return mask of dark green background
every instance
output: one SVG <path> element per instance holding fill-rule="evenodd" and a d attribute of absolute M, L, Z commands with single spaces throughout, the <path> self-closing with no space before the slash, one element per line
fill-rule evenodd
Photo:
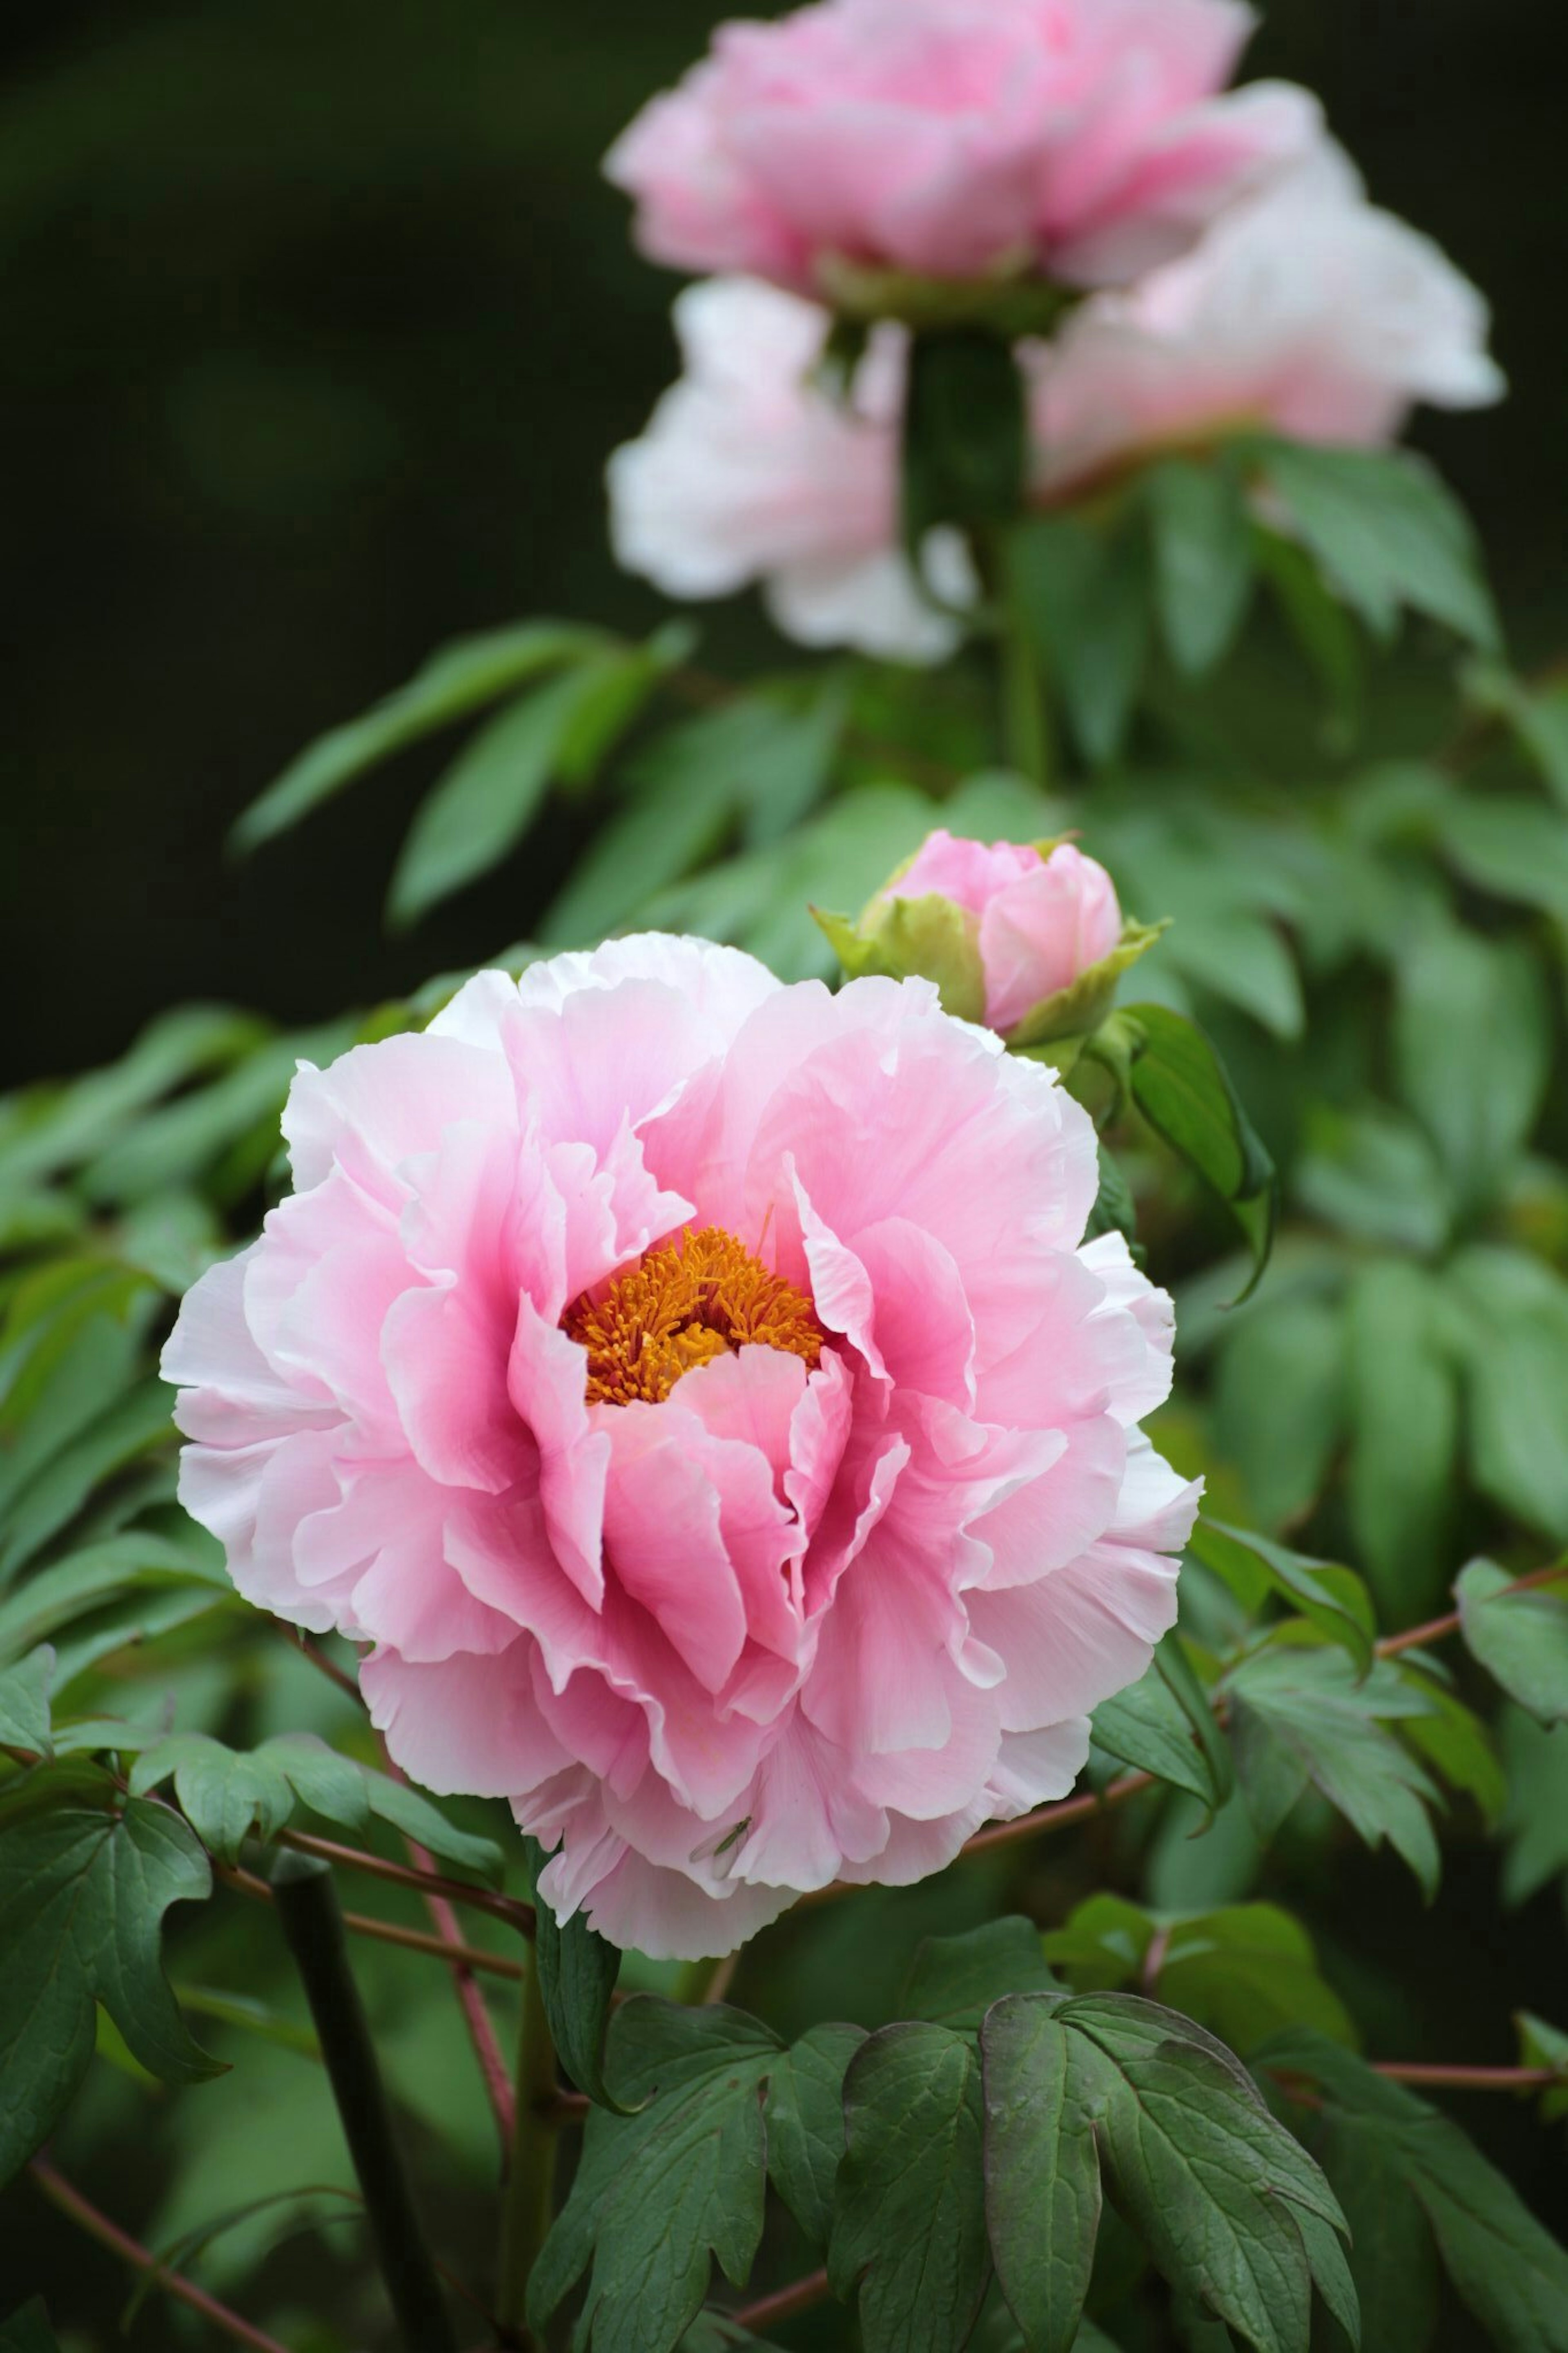
<path fill-rule="evenodd" d="M 527 611 L 571 611 L 637 625 L 655 601 L 612 570 L 605 541 L 600 468 L 674 371 L 666 311 L 675 281 L 631 255 L 624 202 L 598 178 L 597 158 L 639 100 L 700 50 L 712 13 L 685 0 L 209 0 L 199 7 L 56 0 L 16 42 L 0 121 L 0 242 L 5 286 L 0 423 L 5 483 L 6 807 L 0 904 L 15 1078 L 104 1057 L 171 997 L 225 995 L 300 1018 L 377 995 L 526 934 L 552 846 L 548 830 L 510 871 L 394 948 L 382 937 L 379 903 L 403 818 L 440 754 L 416 754 L 242 870 L 221 855 L 227 821 L 305 738 L 398 681 L 433 641 Z M 1495 298 L 1500 351 L 1517 388 L 1506 411 L 1422 427 L 1488 533 L 1521 655 L 1547 653 L 1567 618 L 1560 555 L 1568 478 L 1558 373 L 1563 265 L 1562 76 L 1547 0 L 1275 0 L 1254 63 L 1316 86 L 1380 198 L 1433 232 Z M 745 609 L 710 634 L 709 659 L 741 659 L 767 641 Z"/>

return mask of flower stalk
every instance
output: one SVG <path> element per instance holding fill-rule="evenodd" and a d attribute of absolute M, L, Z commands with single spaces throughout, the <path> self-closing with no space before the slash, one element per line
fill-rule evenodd
<path fill-rule="evenodd" d="M 495 2316 L 500 2342 L 516 2353 L 539 2353 L 538 2342 L 527 2327 L 526 2307 L 529 2281 L 552 2219 L 557 2134 L 563 2116 L 554 2050 L 543 2002 L 536 1957 L 531 1951 L 525 1973 L 515 2087 L 513 2128 L 502 2207 Z"/>
<path fill-rule="evenodd" d="M 456 2341 L 447 2303 L 422 2232 L 392 2128 L 390 2114 L 365 2013 L 348 1960 L 344 1929 L 331 1869 L 321 1859 L 285 1849 L 273 1865 L 273 1893 L 280 1924 L 301 1978 L 361 2191 L 400 2342 L 408 2353 L 456 2353 Z"/>

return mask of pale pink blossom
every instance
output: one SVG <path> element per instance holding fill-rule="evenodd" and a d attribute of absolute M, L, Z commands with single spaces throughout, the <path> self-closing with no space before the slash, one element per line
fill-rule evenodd
<path fill-rule="evenodd" d="M 1311 443 L 1376 447 L 1394 440 L 1417 400 L 1454 409 L 1482 406 L 1501 396 L 1505 382 L 1487 350 L 1489 314 L 1484 300 L 1428 237 L 1366 202 L 1358 175 L 1340 151 L 1325 146 L 1310 164 L 1217 222 L 1195 249 L 1126 293 L 1098 296 L 1073 315 L 1041 366 L 1034 399 L 1040 489 L 1051 496 L 1150 450 L 1258 427 Z"/>
<path fill-rule="evenodd" d="M 966 928 L 979 957 L 984 986 L 984 1021 L 994 1029 L 1006 1034 L 1037 1006 L 1061 994 L 1114 954 L 1123 936 L 1123 919 L 1113 882 L 1104 868 L 1067 841 L 1047 849 L 1001 841 L 991 845 L 937 829 L 877 897 L 860 923 L 863 931 L 879 908 L 933 896 L 952 902 L 973 920 Z"/>
<path fill-rule="evenodd" d="M 323 1071 L 301 1065 L 285 1118 L 296 1184 L 253 1245 L 195 1286 L 164 1355 L 184 1434 L 182 1497 L 223 1543 L 239 1591 L 283 1619 L 372 1645 L 361 1685 L 395 1759 L 430 1788 L 500 1796 L 554 1854 L 542 1881 L 546 1901 L 656 1955 L 720 1953 L 833 1879 L 905 1883 L 943 1866 L 987 1817 L 1012 1817 L 1068 1788 L 1085 1759 L 1089 1709 L 1139 1676 L 1175 1613 L 1175 1561 L 1196 1503 L 1137 1429 L 1170 1386 L 1172 1312 L 1112 1235 L 1082 1244 L 1098 1179 L 1093 1126 L 1047 1072 L 942 1013 L 926 984 L 783 985 L 738 951 L 650 935 L 468 984 L 427 1031 L 356 1048 Z"/>
<path fill-rule="evenodd" d="M 720 279 L 684 290 L 674 309 L 686 374 L 661 399 L 642 438 L 615 452 L 608 469 L 613 546 L 618 562 L 678 598 L 710 598 L 762 581 L 772 617 L 784 633 L 806 645 L 851 645 L 868 653 L 924 664 L 953 651 L 962 628 L 944 607 L 965 607 L 976 595 L 973 569 L 960 534 L 944 529 L 930 533 L 921 556 L 932 594 L 926 593 L 899 543 L 898 444 L 907 364 L 906 336 L 891 324 L 875 330 L 847 400 L 833 397 L 814 375 L 830 322 L 818 307 L 752 279 Z"/>
<path fill-rule="evenodd" d="M 1237 0 L 823 0 L 773 22 L 722 25 L 708 57 L 640 113 L 606 158 L 608 175 L 637 200 L 637 239 L 651 258 L 694 272 L 744 271 L 805 292 L 820 291 L 836 261 L 951 280 L 1031 272 L 1077 286 L 1119 283 L 1180 251 L 1222 206 L 1310 145 L 1320 122 L 1314 100 L 1289 84 L 1225 90 L 1256 20 Z"/>

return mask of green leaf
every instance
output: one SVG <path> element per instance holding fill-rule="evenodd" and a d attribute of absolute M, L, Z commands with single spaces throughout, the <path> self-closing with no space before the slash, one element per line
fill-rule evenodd
<path fill-rule="evenodd" d="M 1536 960 L 1521 945 L 1491 941 L 1452 923 L 1427 923 L 1407 943 L 1395 968 L 1394 1060 L 1402 1095 L 1433 1138 L 1463 1210 L 1471 1214 L 1488 1205 L 1538 1117 L 1551 1070 L 1551 1026 L 1542 976 Z"/>
<path fill-rule="evenodd" d="M 581 1911 L 562 1925 L 546 1899 L 538 1893 L 537 1877 L 545 1858 L 536 1841 L 529 1840 L 533 1878 L 536 1921 L 534 1953 L 541 1991 L 552 2042 L 574 2083 L 595 2102 L 610 2108 L 618 2105 L 605 2083 L 603 2059 L 605 2031 L 621 1962 L 620 1950 L 591 1928 Z"/>
<path fill-rule="evenodd" d="M 1459 924 L 1428 923 L 1406 944 L 1394 971 L 1394 1063 L 1403 1096 L 1435 1143 L 1466 1212 L 1486 1207 L 1538 1119 L 1552 1065 L 1552 1024 L 1538 962 L 1524 947 L 1463 931 Z"/>
<path fill-rule="evenodd" d="M 1537 688 L 1515 677 L 1500 665 L 1477 663 L 1464 680 L 1471 700 L 1481 712 L 1501 718 L 1560 802 L 1568 807 L 1568 689 L 1559 678 Z"/>
<path fill-rule="evenodd" d="M 885 2027 L 861 2045 L 845 2078 L 847 2147 L 840 2169 L 827 2263 L 834 2293 L 847 2302 L 857 2296 L 865 2353 L 960 2353 L 978 2316 L 989 2276 L 982 2161 L 983 2116 L 979 2057 L 972 2039 L 936 2024 L 910 2022 Z"/>
<path fill-rule="evenodd" d="M 1348 2158 L 1358 2160 L 1378 2202 L 1386 2206 L 1389 2181 L 1402 2193 L 1401 2229 L 1406 2262 L 1413 2260 L 1407 2202 L 1418 2205 L 1454 2287 L 1499 2353 L 1568 2353 L 1568 2254 L 1540 2225 L 1505 2179 L 1455 2125 L 1403 2088 L 1379 2077 L 1351 2054 L 1303 2032 L 1276 2038 L 1258 2059 L 1281 2078 L 1306 2077 L 1317 2086 L 1326 2134 L 1324 2152 L 1332 2178 Z M 1356 2273 L 1371 2279 L 1372 2258 L 1392 2253 L 1373 2236 L 1373 2248 L 1352 2255 Z M 1382 2341 L 1401 2347 L 1425 2341 L 1419 2330 L 1412 2338 L 1394 2332 Z"/>
<path fill-rule="evenodd" d="M 1473 1797 L 1490 1828 L 1500 1820 L 1508 1802 L 1509 1788 L 1490 1732 L 1474 1713 L 1437 1683 L 1426 1687 L 1431 1713 L 1405 1722 L 1402 1737 L 1455 1788 Z"/>
<path fill-rule="evenodd" d="M 1487 1559 L 1475 1559 L 1462 1570 L 1455 1587 L 1464 1640 L 1471 1653 L 1511 1698 L 1545 1725 L 1568 1721 L 1568 1570 L 1562 1587 L 1520 1590 L 1508 1572 Z"/>
<path fill-rule="evenodd" d="M 1341 1647 L 1362 1670 L 1371 1665 L 1378 1624 L 1363 1581 L 1351 1569 L 1301 1555 L 1266 1536 L 1237 1529 L 1205 1514 L 1189 1538 L 1189 1549 L 1228 1585 L 1250 1614 L 1256 1611 L 1270 1589 L 1328 1640 Z"/>
<path fill-rule="evenodd" d="M 961 2029 L 974 2029 L 993 2002 L 1010 1993 L 1054 1989 L 1058 1983 L 1044 1957 L 1039 1931 L 1029 1919 L 1013 1915 L 957 1935 L 926 1936 L 916 1947 L 900 1999 L 900 2011 L 913 2018 Z"/>
<path fill-rule="evenodd" d="M 49 1693 L 56 1655 L 52 1648 L 45 1644 L 20 1660 L 16 1664 L 0 1673 L 0 1746 L 21 1750 L 37 1758 L 47 1760 L 52 1756 Z"/>
<path fill-rule="evenodd" d="M 50 2326 L 42 2298 L 35 2298 L 0 2323 L 0 2353 L 59 2353 L 58 2344 Z"/>
<path fill-rule="evenodd" d="M 1078 2343 L 1100 2224 L 1101 2191 L 1091 2104 L 1070 2063 L 1070 2036 L 1058 2006 L 1026 1994 L 1002 2000 L 986 2016 L 982 2033 L 984 2109 L 985 2210 L 990 2246 L 1002 2289 L 1031 2353 L 1068 2353 Z"/>
<path fill-rule="evenodd" d="M 1243 2055 L 1286 2025 L 1305 2025 L 1336 2042 L 1353 2042 L 1355 2032 L 1343 2005 L 1321 1975 L 1311 1938 L 1300 1922 L 1273 1904 L 1249 1902 L 1170 1923 L 1154 1986 L 1162 2000 L 1202 2023 Z"/>
<path fill-rule="evenodd" d="M 411 681 L 357 719 L 316 740 L 244 813 L 234 830 L 236 846 L 246 851 L 289 828 L 349 782 L 400 749 L 506 693 L 540 672 L 603 649 L 604 633 L 552 622 L 529 622 L 460 640 L 434 653 Z"/>
<path fill-rule="evenodd" d="M 1508 1843 L 1502 1876 L 1502 1894 L 1507 1905 L 1521 1905 L 1552 1880 L 1568 1873 L 1568 1731 L 1560 1726 L 1546 1731 L 1521 1709 L 1504 1707 L 1500 1739 L 1507 1781 L 1507 1806 L 1502 1828 Z"/>
<path fill-rule="evenodd" d="M 460 887 L 501 862 L 521 841 L 553 777 L 571 763 L 573 743 L 605 702 L 620 717 L 628 675 L 644 694 L 656 677 L 623 649 L 598 653 L 506 709 L 474 737 L 419 807 L 400 854 L 389 892 L 388 917 L 395 928 L 405 928 Z"/>
<path fill-rule="evenodd" d="M 1119 1760 L 1192 1793 L 1211 1814 L 1226 1802 L 1234 1782 L 1228 1746 L 1215 1719 L 1210 1700 L 1195 1676 L 1179 1636 L 1173 1631 L 1158 1646 L 1152 1665 L 1139 1683 L 1098 1707 L 1091 1720 L 1095 1745 Z"/>
<path fill-rule="evenodd" d="M 1501 1509 L 1557 1542 L 1568 1540 L 1568 1451 L 1562 1440 L 1568 1420 L 1568 1284 L 1542 1261 L 1498 1247 L 1473 1247 L 1454 1259 L 1449 1271 L 1450 1295 L 1459 1311 L 1457 1336 L 1464 1371 L 1471 1473 L 1478 1488 Z"/>
<path fill-rule="evenodd" d="M 1316 1103 L 1307 1107 L 1305 1148 L 1292 1170 L 1291 1191 L 1303 1211 L 1358 1241 L 1387 1246 L 1429 1258 L 1436 1255 L 1448 1239 L 1454 1215 L 1453 1193 L 1426 1134 L 1406 1114 L 1378 1104 L 1363 1104 L 1348 1112 Z"/>
<path fill-rule="evenodd" d="M 1515 2024 L 1520 2037 L 1520 2064 L 1523 2067 L 1552 2071 L 1560 2081 L 1542 2093 L 1539 2111 L 1543 2122 L 1555 2122 L 1568 2115 L 1568 2033 L 1527 2011 L 1515 2012 Z"/>
<path fill-rule="evenodd" d="M 1438 1845 L 1426 1808 L 1438 1794 L 1422 1767 L 1384 1726 L 1385 1719 L 1427 1714 L 1431 1704 L 1410 1679 L 1382 1661 L 1358 1683 L 1352 1662 L 1335 1651 L 1281 1645 L 1262 1650 L 1243 1662 L 1229 1679 L 1239 1781 L 1260 1839 L 1268 1840 L 1310 1779 L 1370 1846 L 1386 1837 L 1431 1896 L 1439 1874 Z"/>
<path fill-rule="evenodd" d="M 1272 1243 L 1277 1190 L 1274 1167 L 1245 1113 L 1215 1050 L 1195 1025 L 1159 1006 L 1140 1005 L 1126 1011 L 1135 1045 L 1131 1070 L 1131 1093 L 1142 1115 L 1230 1208 L 1251 1250 L 1256 1282 L 1266 1265 Z"/>
<path fill-rule="evenodd" d="M 780 2055 L 778 2041 L 760 2022 L 721 2004 L 694 2010 L 637 1995 L 620 2007 L 611 2025 L 605 2073 L 624 2114 L 595 2107 L 586 2121 L 582 2158 L 567 2200 L 535 2264 L 529 2288 L 529 2324 L 542 2335 L 553 2311 L 592 2262 L 592 2275 L 575 2341 L 604 2353 L 669 2353 L 701 2309 L 713 2256 L 734 2285 L 744 2284 L 761 2234 L 763 2217 L 764 2148 L 761 2086 Z"/>
<path fill-rule="evenodd" d="M 837 2171 L 845 2152 L 843 2086 L 846 2072 L 865 2038 L 864 2030 L 853 2025 L 827 2023 L 813 2027 L 773 2067 L 764 2105 L 768 2172 L 784 2202 L 816 2249 L 825 2248 L 828 2240 Z"/>
<path fill-rule="evenodd" d="M 1258 528 L 1254 540 L 1255 561 L 1279 607 L 1287 628 L 1327 695 L 1331 715 L 1331 731 L 1341 748 L 1347 748 L 1359 730 L 1363 711 L 1365 666 L 1363 644 L 1352 617 L 1331 592 L 1310 556 L 1293 538 Z"/>
<path fill-rule="evenodd" d="M 177 1545 L 147 1532 L 136 1532 L 89 1546 L 37 1571 L 0 1606 L 0 1661 L 15 1659 L 111 1599 L 129 1594 L 144 1602 L 150 1588 L 172 1586 L 204 1587 L 215 1596 L 233 1590 L 221 1566 L 212 1567 L 195 1545 Z M 57 1688 L 64 1688 L 64 1673 L 57 1679 Z"/>
<path fill-rule="evenodd" d="M 1220 462 L 1202 466 L 1171 459 L 1154 467 L 1143 480 L 1153 535 L 1156 607 L 1165 642 L 1177 669 L 1196 677 L 1213 668 L 1233 643 L 1245 618 L 1254 582 L 1254 538 L 1243 489 L 1232 470 Z"/>
<path fill-rule="evenodd" d="M 1345 1345 L 1350 1383 L 1348 1492 L 1352 1528 L 1385 1616 L 1396 1624 L 1413 1623 L 1433 1604 L 1444 1583 L 1444 1545 L 1459 1440 L 1459 1383 L 1447 1345 L 1447 1318 L 1444 1295 L 1435 1276 L 1408 1261 L 1391 1260 L 1367 1265 L 1352 1278 L 1346 1298 Z"/>
<path fill-rule="evenodd" d="M 1125 529 L 1103 531 L 1074 516 L 1037 518 L 1010 535 L 1010 572 L 1020 607 L 1085 754 L 1098 766 L 1114 759 L 1122 746 L 1144 673 L 1149 637 L 1148 551 L 1142 533 Z"/>
<path fill-rule="evenodd" d="M 68 1799 L 0 1826 L 0 1915 L 5 1922 L 6 1964 L 0 1975 L 0 2180 L 5 2179 L 39 2147 L 76 2093 L 93 2049 L 95 2002 L 102 2002 L 135 2058 L 153 2073 L 178 2082 L 197 2081 L 222 2071 L 190 2040 L 163 1974 L 158 1949 L 163 1914 L 176 1902 L 205 1900 L 212 1888 L 207 1862 L 186 1826 L 163 1807 L 132 1799 L 119 1814 Z"/>
<path fill-rule="evenodd" d="M 1320 2170 L 1264 2107 L 1249 2077 L 1226 2048 L 1173 2010 L 1127 1995 L 1101 1994 L 1073 1999 L 1057 2014 L 1069 2032 L 1068 2064 L 1076 2096 L 1091 2114 L 1110 2191 L 1179 2295 L 1195 2298 L 1261 2353 L 1307 2353 L 1313 2279 L 1337 2312 L 1343 2307 L 1355 2337 L 1353 2305 L 1344 2305 L 1342 2271 L 1328 2250 L 1345 2221 Z M 1315 2219 L 1328 2237 L 1310 2231 Z"/>
<path fill-rule="evenodd" d="M 1131 1242 L 1136 1232 L 1137 1212 L 1133 1192 L 1121 1167 L 1101 1140 L 1099 1145 L 1099 1188 L 1086 1229 L 1085 1240 L 1093 1240 L 1109 1231 L 1121 1231 Z"/>
<path fill-rule="evenodd" d="M 1240 1471 L 1252 1513 L 1268 1528 L 1293 1523 L 1304 1516 L 1323 1491 L 1346 1414 L 1342 1323 L 1334 1304 L 1304 1294 L 1271 1301 L 1250 1311 L 1228 1334 L 1217 1366 L 1213 1394 L 1213 1429 L 1218 1452 Z"/>
<path fill-rule="evenodd" d="M 199 1733 L 175 1733 L 141 1753 L 129 1777 L 132 1797 L 143 1797 L 172 1777 L 180 1805 L 203 1845 L 229 1865 L 237 1864 L 245 1840 L 252 1835 L 269 1841 L 288 1821 L 293 1810 L 293 1791 L 279 1764 L 263 1750 L 242 1755 Z"/>
<path fill-rule="evenodd" d="M 1568 930 L 1568 827 L 1564 827 L 1563 812 L 1541 801 L 1491 794 L 1484 797 L 1457 797 L 1444 810 L 1440 830 L 1441 846 L 1451 865 L 1468 881 L 1497 896 L 1539 909 Z"/>
<path fill-rule="evenodd" d="M 18 1134 L 0 1144 L 0 1182 L 8 1193 L 26 1182 L 51 1176 L 101 1151 L 132 1116 L 210 1068 L 226 1066 L 267 1039 L 268 1027 L 259 1018 L 220 1006 L 194 1005 L 177 1008 L 151 1022 L 120 1060 L 59 1089 L 46 1090 L 23 1100 L 37 1106 Z"/>
<path fill-rule="evenodd" d="M 1429 616 L 1486 650 L 1500 641 L 1498 621 L 1468 518 L 1430 468 L 1409 453 L 1387 453 L 1264 439 L 1249 446 L 1306 543 L 1344 596 L 1379 637 L 1392 634 L 1402 605 Z"/>
<path fill-rule="evenodd" d="M 371 1812 L 445 1861 L 455 1862 L 489 1884 L 499 1885 L 504 1871 L 500 1848 L 490 1839 L 459 1831 L 430 1799 L 408 1785 L 365 1767 L 362 1770 Z"/>
<path fill-rule="evenodd" d="M 1026 393 L 1019 364 L 1009 343 L 982 329 L 957 327 L 942 332 L 915 332 L 910 341 L 902 443 L 901 499 L 903 540 L 917 565 L 927 533 L 944 524 L 981 530 L 1010 523 L 1022 504 L 1027 453 Z"/>
<path fill-rule="evenodd" d="M 12 1499 L 0 1547 L 0 1584 L 5 1584 L 85 1506 L 98 1487 L 153 1448 L 174 1443 L 172 1393 L 157 1377 L 150 1374 L 110 1403 L 68 1445 L 60 1449 Z"/>

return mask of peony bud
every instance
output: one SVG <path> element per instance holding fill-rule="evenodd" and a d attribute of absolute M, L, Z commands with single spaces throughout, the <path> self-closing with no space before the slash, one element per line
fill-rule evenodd
<path fill-rule="evenodd" d="M 937 829 L 875 895 L 856 923 L 828 914 L 816 916 L 851 977 L 875 972 L 900 978 L 917 975 L 936 982 L 948 1012 L 993 1028 L 1014 1048 L 1032 1047 L 1085 1036 L 1105 1018 L 1121 974 L 1157 939 L 1160 929 L 1125 922 L 1110 873 L 1067 840 L 985 844 Z"/>

